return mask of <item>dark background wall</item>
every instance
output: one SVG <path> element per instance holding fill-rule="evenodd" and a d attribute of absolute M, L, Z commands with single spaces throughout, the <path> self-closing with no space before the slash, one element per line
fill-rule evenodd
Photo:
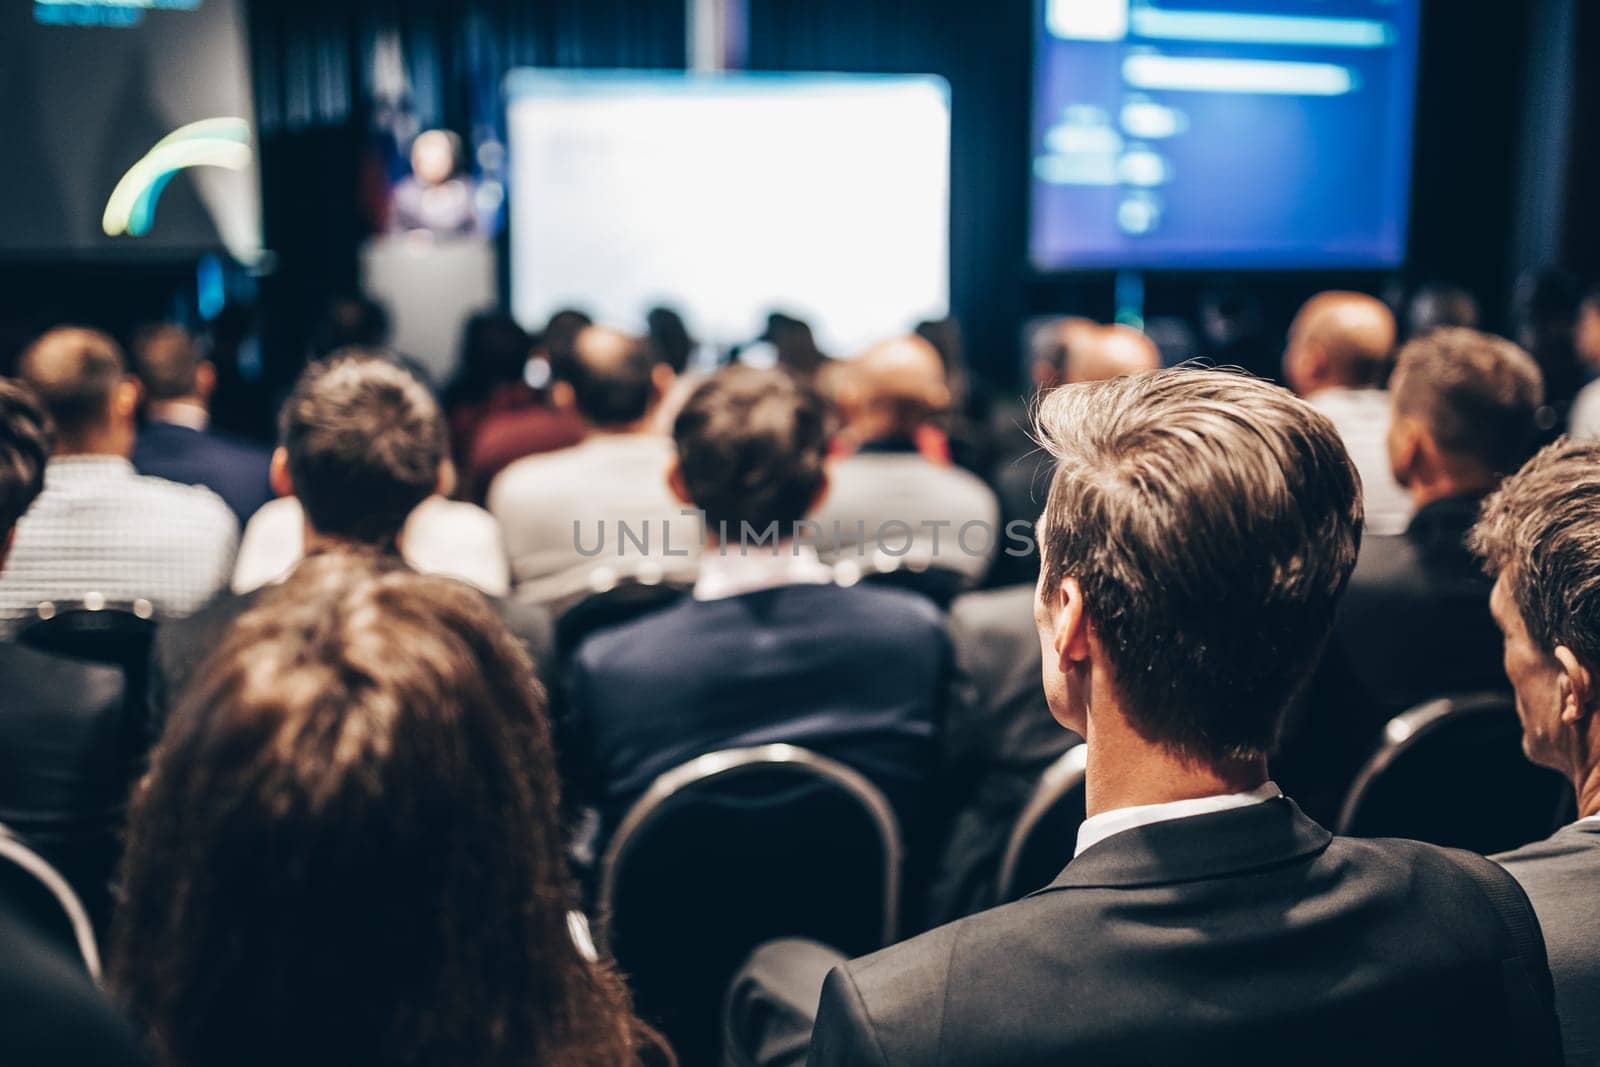
<path fill-rule="evenodd" d="M 486 88 L 514 66 L 680 68 L 686 64 L 685 3 L 672 0 L 254 0 L 249 4 L 260 131 L 265 233 L 273 264 L 259 280 L 267 379 L 280 384 L 298 369 L 314 314 L 329 295 L 354 289 L 358 246 L 369 228 L 362 191 L 374 134 L 366 90 L 374 35 L 397 30 L 413 75 L 421 117 L 469 133 Z M 1295 305 L 1312 291 L 1337 283 L 1383 292 L 1426 280 L 1457 281 L 1480 296 L 1491 328 L 1507 329 L 1514 276 L 1541 252 L 1590 278 L 1600 275 L 1600 209 L 1588 195 L 1600 173 L 1600 6 L 1576 0 L 1426 0 L 1419 87 L 1410 263 L 1401 275 L 1294 273 L 1229 278 L 1197 273 L 1150 274 L 1144 280 L 1146 314 L 1194 318 L 1202 293 L 1229 284 L 1256 294 L 1269 336 L 1279 336 Z M 745 56 L 750 69 L 914 72 L 942 74 L 952 86 L 952 303 L 967 332 L 971 363 L 999 387 L 1017 384 L 1019 329 L 1029 315 L 1069 310 L 1108 318 L 1117 308 L 1110 273 L 1034 277 L 1025 266 L 1027 150 L 1031 2 L 1022 0 L 750 0 Z M 92 264 L 32 261 L 0 263 L 0 354 L 10 352 L 28 331 L 65 318 L 126 330 L 139 321 L 180 310 L 192 276 L 192 263 Z"/>

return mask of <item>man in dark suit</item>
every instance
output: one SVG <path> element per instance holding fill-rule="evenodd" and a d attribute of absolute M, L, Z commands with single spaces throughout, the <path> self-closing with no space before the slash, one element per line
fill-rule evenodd
<path fill-rule="evenodd" d="M 938 611 L 929 601 L 908 592 L 868 586 L 840 587 L 817 556 L 815 524 L 801 523 L 827 489 L 828 412 L 819 395 L 782 372 L 736 367 L 717 373 L 692 392 L 674 425 L 676 460 L 668 479 L 675 493 L 704 514 L 705 538 L 701 573 L 691 597 L 641 620 L 598 632 L 579 646 L 572 666 L 567 734 L 580 797 L 600 808 L 603 830 L 610 830 L 656 776 L 687 760 L 720 749 L 782 741 L 810 748 L 854 766 L 885 791 L 904 817 L 913 813 L 933 762 L 936 725 L 950 661 Z"/>
<path fill-rule="evenodd" d="M 392 558 L 400 567 L 399 544 L 406 519 L 417 505 L 439 489 L 445 470 L 448 430 L 440 408 L 426 386 L 408 370 L 378 354 L 351 350 L 306 368 L 279 416 L 282 443 L 273 456 L 273 480 L 280 495 L 297 497 L 306 519 L 304 542 L 307 556 L 331 547 L 363 547 Z M 157 632 L 153 653 L 150 702 L 158 730 L 196 670 L 220 642 L 228 626 L 260 597 L 261 589 L 244 594 L 223 593 L 197 615 L 165 624 Z M 510 630 L 522 640 L 540 671 L 548 668 L 552 638 L 549 616 L 540 609 L 511 602 L 496 602 Z"/>
<path fill-rule="evenodd" d="M 1509 688 L 1500 663 L 1500 635 L 1488 610 L 1489 579 L 1465 542 L 1485 495 L 1526 459 L 1536 435 L 1535 416 L 1542 402 L 1539 369 L 1530 356 L 1508 340 L 1464 328 L 1439 328 L 1407 344 L 1400 353 L 1389 390 L 1392 411 L 1388 442 L 1392 470 L 1416 509 L 1404 534 L 1366 536 L 1321 664 L 1298 706 L 1291 711 L 1274 768 L 1279 780 L 1314 818 L 1330 823 L 1363 762 L 1379 744 L 1385 722 L 1406 709 L 1441 696 Z"/>
<path fill-rule="evenodd" d="M 177 325 L 160 325 L 147 328 L 136 337 L 132 351 L 137 375 L 143 385 L 146 399 L 145 422 L 138 434 L 131 458 L 136 469 L 143 474 L 191 485 L 203 485 L 217 493 L 237 516 L 241 528 L 258 508 L 272 498 L 268 449 L 209 430 L 208 402 L 217 380 L 213 364 L 203 359 L 194 338 Z"/>
<path fill-rule="evenodd" d="M 46 654 L 11 642 L 0 643 L 0 793 L 0 822 L 61 871 L 103 929 L 110 905 L 109 887 L 118 853 L 117 843 L 129 790 L 139 771 L 144 752 L 144 732 L 134 707 L 124 700 L 124 678 L 117 669 Z M 22 386 L 0 378 L 0 568 L 10 548 L 16 523 L 41 491 L 52 439 L 49 421 L 38 401 Z"/>
<path fill-rule="evenodd" d="M 1472 541 L 1497 576 L 1489 604 L 1504 635 L 1504 665 L 1515 690 L 1525 752 L 1531 761 L 1565 775 L 1575 786 L 1578 819 L 1545 840 L 1496 857 L 1525 888 L 1540 918 L 1553 974 L 1567 1062 L 1571 1065 L 1600 1063 L 1600 910 L 1595 907 L 1595 887 L 1600 881 L 1600 703 L 1600 521 L 1600 442 L 1560 442 L 1548 447 L 1490 497 Z"/>
<path fill-rule="evenodd" d="M 1044 657 L 1044 686 L 1054 718 L 1087 739 L 1089 817 L 1078 834 L 1077 856 L 1047 889 L 835 969 L 825 983 L 810 1053 L 811 1064 L 1040 1064 L 1460 1062 L 1558 1063 L 1560 1047 L 1545 956 L 1527 900 L 1504 872 L 1478 857 L 1412 842 L 1339 840 L 1310 820 L 1268 780 L 1266 758 L 1285 706 L 1310 672 L 1355 559 L 1362 513 L 1355 472 L 1331 422 L 1282 389 L 1242 375 L 1186 368 L 1057 390 L 1042 402 L 1038 429 L 1060 466 L 1043 518 L 1043 565 L 1035 611 Z"/>

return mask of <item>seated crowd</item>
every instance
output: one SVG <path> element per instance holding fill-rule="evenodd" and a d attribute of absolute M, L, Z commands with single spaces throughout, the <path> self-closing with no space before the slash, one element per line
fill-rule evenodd
<path fill-rule="evenodd" d="M 308 364 L 280 408 L 275 449 L 230 438 L 208 425 L 215 374 L 196 340 L 174 325 L 140 330 L 129 351 L 95 330 L 62 326 L 33 341 L 0 391 L 0 673 L 9 683 L 0 742 L 0 1060 L 200 1067 L 219 1064 L 994 1064 L 1290 1061 L 1600 1062 L 1600 779 L 1600 444 L 1587 440 L 1572 398 L 1572 436 L 1557 436 L 1540 359 L 1478 329 L 1443 291 L 1415 309 L 1405 343 L 1387 305 L 1362 293 L 1326 292 L 1306 303 L 1289 332 L 1281 387 L 1232 369 L 1172 367 L 1138 330 L 1069 318 L 1046 322 L 1033 337 L 1032 443 L 1014 447 L 956 422 L 959 364 L 931 327 L 836 362 L 774 327 L 777 366 L 692 370 L 687 332 L 663 309 L 639 337 L 563 311 L 536 337 L 501 315 L 471 321 L 460 377 L 438 396 L 403 360 L 373 343 L 345 344 Z M 639 992 L 604 905 L 618 847 L 673 796 L 674 773 L 701 756 L 790 745 L 833 765 L 883 823 L 891 933 L 856 960 L 775 918 L 692 1021 Z M 1514 701 L 1525 758 L 1571 782 L 1570 804 L 1500 855 L 1336 834 L 1343 805 L 1399 714 L 1435 698 L 1489 692 Z M 1079 771 L 1076 811 L 1049 884 L 1006 885 L 1019 817 L 1070 757 Z M 128 627 L 133 655 L 62 651 L 62 622 L 89 617 L 78 637 Z"/>

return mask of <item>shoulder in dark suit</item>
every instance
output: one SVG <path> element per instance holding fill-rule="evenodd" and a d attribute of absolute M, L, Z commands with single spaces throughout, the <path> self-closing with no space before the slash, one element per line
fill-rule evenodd
<path fill-rule="evenodd" d="M 1333 820 L 1346 789 L 1380 740 L 1382 728 L 1390 718 L 1424 701 L 1451 694 L 1510 689 L 1501 664 L 1501 637 L 1488 608 L 1491 581 L 1464 542 L 1480 508 L 1481 496 L 1464 496 L 1437 501 L 1419 509 L 1403 535 L 1365 537 L 1321 663 L 1298 706 L 1287 717 L 1282 748 L 1273 763 L 1274 777 L 1318 819 Z"/>
<path fill-rule="evenodd" d="M 140 429 L 131 459 L 136 469 L 142 474 L 190 485 L 202 485 L 215 491 L 236 515 L 242 526 L 257 509 L 274 496 L 270 483 L 270 451 L 260 446 L 215 433 L 164 422 L 149 422 Z"/>
<path fill-rule="evenodd" d="M 1480 879 L 1511 895 L 1517 916 L 1532 922 L 1525 900 L 1505 873 L 1480 858 L 1410 842 L 1336 839 L 1280 798 L 1245 808 L 1152 824 L 1118 833 L 1087 850 L 1050 886 L 1022 900 L 963 920 L 834 970 L 825 986 L 809 1062 L 819 1067 L 841 1064 L 983 1065 L 989 1067 L 1054 1064 L 1559 1062 L 1559 1042 L 1544 959 L 1519 957 L 1503 916 Z"/>
<path fill-rule="evenodd" d="M 950 666 L 939 612 L 927 599 L 894 589 L 795 584 L 712 601 L 686 599 L 642 619 L 594 634 L 579 646 L 572 665 L 566 734 L 575 751 L 580 798 L 598 805 L 610 826 L 657 775 L 691 758 L 720 749 L 777 742 L 806 746 L 849 764 L 875 782 L 903 812 L 924 786 L 933 764 L 936 727 Z"/>
<path fill-rule="evenodd" d="M 952 810 L 951 827 L 930 897 L 930 913 L 935 922 L 956 918 L 992 905 L 995 874 L 1012 825 L 1048 766 L 1080 738 L 1054 721 L 1043 691 L 1041 650 L 1033 616 L 1034 588 L 1029 584 L 963 595 L 951 605 L 947 625 L 960 683 L 948 715 L 941 744 L 939 795 Z"/>
<path fill-rule="evenodd" d="M 146 742 L 145 726 L 124 699 L 124 675 L 116 668 L 50 655 L 20 645 L 0 644 L 0 811 L 0 820 L 64 875 L 99 922 L 105 919 L 127 797 L 142 765 Z"/>
<path fill-rule="evenodd" d="M 1600 820 L 1588 819 L 1563 828 L 1547 840 L 1495 857 L 1515 877 L 1527 893 L 1540 919 L 1552 971 L 1567 1063 L 1574 1065 L 1600 1063 L 1600 909 L 1595 902 L 1596 885 L 1600 885 Z"/>

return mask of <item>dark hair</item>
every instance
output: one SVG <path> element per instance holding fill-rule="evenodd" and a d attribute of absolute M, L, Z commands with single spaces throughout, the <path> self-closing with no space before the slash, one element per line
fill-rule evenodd
<path fill-rule="evenodd" d="M 458 368 L 445 393 L 445 401 L 450 406 L 483 402 L 497 385 L 521 380 L 533 346 L 532 338 L 510 315 L 499 311 L 483 311 L 471 316 L 464 327 Z"/>
<path fill-rule="evenodd" d="M 1492 475 L 1504 475 L 1516 469 L 1527 458 L 1537 432 L 1536 415 L 1544 397 L 1540 368 L 1530 355 L 1509 340 L 1463 327 L 1439 327 L 1407 343 L 1400 352 L 1390 387 L 1396 413 L 1419 417 L 1442 450 L 1470 461 Z"/>
<path fill-rule="evenodd" d="M 342 352 L 305 368 L 281 412 L 280 430 L 293 486 L 312 528 L 323 534 L 375 545 L 393 545 L 411 511 L 434 491 L 448 449 L 446 427 L 435 398 L 415 375 L 379 354 Z"/>
<path fill-rule="evenodd" d="M 43 490 L 45 469 L 53 446 L 53 430 L 48 416 L 32 392 L 24 384 L 0 378 L 0 538 L 12 530 Z"/>
<path fill-rule="evenodd" d="M 335 297 L 328 304 L 313 331 L 311 351 L 314 358 L 323 358 L 338 350 L 349 347 L 382 348 L 388 344 L 391 330 L 390 316 L 384 305 L 371 297 L 359 294 Z"/>
<path fill-rule="evenodd" d="M 103 424 L 107 418 L 113 393 L 124 378 L 125 366 L 121 350 L 110 336 L 102 332 L 82 327 L 68 326 L 49 330 L 25 350 L 19 362 L 19 378 L 33 390 L 43 403 L 55 426 L 58 438 L 74 442 L 85 433 Z"/>
<path fill-rule="evenodd" d="M 648 312 L 646 319 L 649 338 L 655 347 L 657 357 L 677 374 L 686 372 L 695 344 L 680 314 L 669 307 L 655 307 Z"/>
<path fill-rule="evenodd" d="M 831 430 L 828 407 L 819 392 L 785 372 L 736 366 L 721 369 L 692 391 L 674 422 L 673 434 L 684 480 L 694 504 L 704 511 L 708 525 L 738 531 L 743 521 L 760 531 L 775 522 L 787 528 L 805 516 L 822 486 Z"/>
<path fill-rule="evenodd" d="M 199 345 L 187 331 L 178 325 L 168 323 L 144 327 L 136 333 L 132 346 L 134 368 L 144 387 L 146 395 L 151 400 L 169 400 L 192 396 L 196 392 L 198 370 L 203 360 Z"/>
<path fill-rule="evenodd" d="M 648 413 L 655 394 L 653 371 L 658 360 L 653 346 L 646 339 L 628 336 L 603 327 L 587 326 L 577 332 L 569 348 L 562 350 L 551 347 L 552 377 L 572 386 L 578 413 L 592 425 L 604 428 L 622 427 L 640 421 Z"/>
<path fill-rule="evenodd" d="M 1087 616 L 1102 645 L 1133 724 L 1145 737 L 1193 758 L 1218 761 L 1259 756 L 1274 746 L 1284 710 L 1300 689 L 1321 651 L 1357 553 L 1363 511 L 1355 471 L 1331 422 L 1288 391 L 1242 374 L 1186 367 L 1058 388 L 1041 399 L 1036 415 L 1036 434 L 1057 461 L 1040 535 L 1045 588 L 1051 596 L 1067 575 L 1081 585 Z"/>
<path fill-rule="evenodd" d="M 1531 637 L 1540 648 L 1550 652 L 1558 645 L 1568 646 L 1588 665 L 1600 665 L 1600 441 L 1577 441 L 1564 438 L 1544 448 L 1488 497 L 1469 541 L 1473 550 L 1483 557 L 1488 574 L 1504 578 Z"/>
<path fill-rule="evenodd" d="M 526 656 L 482 597 L 459 583 L 337 551 L 316 556 L 237 621 L 180 703 L 133 801 L 112 956 L 112 982 L 161 1063 L 171 1067 L 462 1063 L 478 1067 L 617 1064 L 633 1061 L 637 1029 L 621 979 L 583 956 L 568 926 L 575 895 L 564 870 L 555 769 L 544 698 Z"/>

